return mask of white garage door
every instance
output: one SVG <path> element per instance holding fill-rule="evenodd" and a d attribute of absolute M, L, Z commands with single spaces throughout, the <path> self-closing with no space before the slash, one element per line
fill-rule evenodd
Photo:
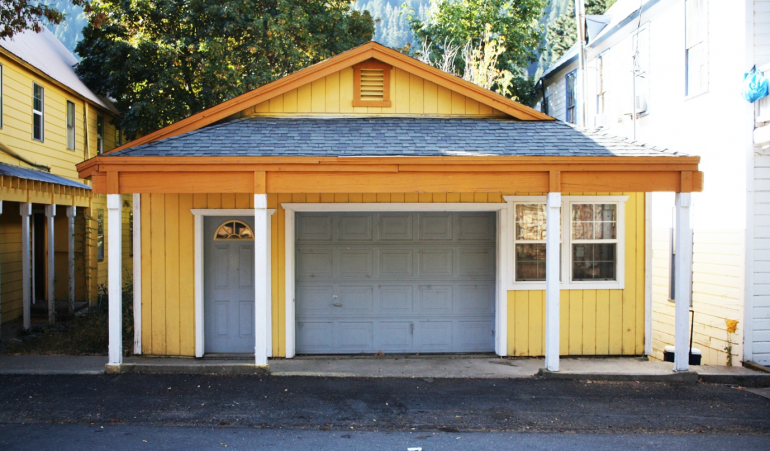
<path fill-rule="evenodd" d="M 400 353 L 489 352 L 494 350 L 495 261 L 496 213 L 460 212 L 456 213 L 440 212 L 421 213 L 401 212 L 377 213 L 299 213 L 296 220 L 296 349 L 298 354 Z"/>

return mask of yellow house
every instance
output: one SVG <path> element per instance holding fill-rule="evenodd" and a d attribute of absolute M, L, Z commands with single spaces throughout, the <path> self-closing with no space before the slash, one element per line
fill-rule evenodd
<path fill-rule="evenodd" d="M 380 45 L 369 43 L 283 78 L 78 165 L 80 176 L 92 181 L 94 192 L 107 194 L 109 207 L 119 208 L 119 195 L 133 194 L 139 206 L 133 220 L 141 251 L 134 258 L 134 308 L 141 320 L 137 340 L 144 355 L 202 357 L 208 355 L 249 353 L 262 368 L 271 358 L 290 358 L 302 354 L 493 352 L 502 356 L 546 356 L 546 369 L 557 372 L 560 355 L 642 355 L 651 352 L 648 192 L 678 192 L 679 232 L 688 233 L 690 192 L 702 190 L 703 174 L 698 171 L 699 157 L 680 155 L 576 128 Z M 677 369 L 687 369 L 687 299 L 677 299 Z M 120 309 L 115 306 L 110 329 L 110 369 L 120 369 Z M 687 284 L 688 252 L 683 248 L 677 266 L 679 283 Z M 108 210 L 111 227 L 119 225 L 119 209 Z"/>
<path fill-rule="evenodd" d="M 28 329 L 32 323 L 31 309 L 38 306 L 47 311 L 50 323 L 55 321 L 56 301 L 63 301 L 60 309 L 74 311 L 77 302 L 96 302 L 100 286 L 107 283 L 107 251 L 104 245 L 107 232 L 105 221 L 106 196 L 93 193 L 89 181 L 79 178 L 75 164 L 121 145 L 121 137 L 112 122 L 117 110 L 108 101 L 99 97 L 87 88 L 73 71 L 78 60 L 45 28 L 41 33 L 25 32 L 0 42 L 0 214 L 0 312 L 2 323 L 23 318 L 23 328 Z M 126 196 L 122 215 L 126 225 L 131 215 L 131 196 Z M 123 265 L 131 265 L 130 239 L 126 234 Z"/>

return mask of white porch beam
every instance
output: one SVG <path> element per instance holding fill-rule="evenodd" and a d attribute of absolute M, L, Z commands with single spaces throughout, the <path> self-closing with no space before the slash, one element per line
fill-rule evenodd
<path fill-rule="evenodd" d="M 31 271 L 30 233 L 30 217 L 32 213 L 31 203 L 20 203 L 20 212 L 22 219 L 22 305 L 23 329 L 28 331 L 31 327 L 30 308 L 31 298 L 31 283 L 30 279 L 31 275 Z"/>
<path fill-rule="evenodd" d="M 109 354 L 108 367 L 116 367 L 122 364 L 122 282 L 121 278 L 122 268 L 122 249 L 121 210 L 122 202 L 120 194 L 107 194 L 108 223 L 108 248 L 108 300 Z"/>
<path fill-rule="evenodd" d="M 690 218 L 691 200 L 691 193 L 676 193 L 676 237 L 675 276 L 675 335 L 674 339 L 675 351 L 674 371 L 689 371 L 689 310 L 691 302 L 692 262 L 692 239 Z"/>
<path fill-rule="evenodd" d="M 133 196 L 133 304 L 134 326 L 134 354 L 138 355 L 142 353 L 142 277 L 141 266 L 142 262 L 141 249 L 141 194 L 135 193 Z"/>
<path fill-rule="evenodd" d="M 255 339 L 255 365 L 267 365 L 267 334 L 268 330 L 267 323 L 268 319 L 266 315 L 268 302 L 268 289 L 270 282 L 268 269 L 270 264 L 269 245 L 269 216 L 267 208 L 267 194 L 254 194 L 254 209 L 255 225 L 254 229 L 255 277 L 255 321 L 254 325 Z"/>
<path fill-rule="evenodd" d="M 553 192 L 547 194 L 546 211 L 546 305 L 546 333 L 545 366 L 548 371 L 559 371 L 560 335 L 560 239 L 561 193 Z"/>
<path fill-rule="evenodd" d="M 53 325 L 56 321 L 55 294 L 55 258 L 54 220 L 56 212 L 56 204 L 45 205 L 46 226 L 47 248 L 47 273 L 46 277 L 47 287 L 48 317 L 49 324 Z"/>
<path fill-rule="evenodd" d="M 74 316 L 75 310 L 75 242 L 74 238 L 75 232 L 75 221 L 77 206 L 67 206 L 68 242 L 68 306 L 70 314 Z"/>

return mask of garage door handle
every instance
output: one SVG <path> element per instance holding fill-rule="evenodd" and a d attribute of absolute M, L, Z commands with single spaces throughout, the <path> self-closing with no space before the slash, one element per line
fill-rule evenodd
<path fill-rule="evenodd" d="M 333 303 L 333 306 L 338 307 L 342 307 L 342 304 L 340 303 Z"/>

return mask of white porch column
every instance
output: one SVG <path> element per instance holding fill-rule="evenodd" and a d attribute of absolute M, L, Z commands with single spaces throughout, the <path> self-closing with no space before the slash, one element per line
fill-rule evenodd
<path fill-rule="evenodd" d="M 68 301 L 69 311 L 71 315 L 74 315 L 75 309 L 75 246 L 74 241 L 75 227 L 74 223 L 76 214 L 76 206 L 67 206 L 68 230 Z"/>
<path fill-rule="evenodd" d="M 134 325 L 134 348 L 133 353 L 139 355 L 142 351 L 142 308 L 141 297 L 142 293 L 141 252 L 141 194 L 135 193 L 133 196 L 133 303 Z"/>
<path fill-rule="evenodd" d="M 53 325 L 56 321 L 55 294 L 55 269 L 54 226 L 54 220 L 56 212 L 56 204 L 45 205 L 47 248 L 48 248 L 47 257 L 47 285 L 48 317 L 49 324 Z"/>
<path fill-rule="evenodd" d="M 546 322 L 545 365 L 547 371 L 559 371 L 560 321 L 560 240 L 561 192 L 551 192 L 547 194 L 546 217 L 546 297 L 545 308 Z"/>
<path fill-rule="evenodd" d="M 107 248 L 108 254 L 108 313 L 109 335 L 109 357 L 108 366 L 119 366 L 122 362 L 122 280 L 121 276 L 122 270 L 122 249 L 121 210 L 122 202 L 120 194 L 107 194 L 108 222 L 108 244 Z"/>
<path fill-rule="evenodd" d="M 674 371 L 689 371 L 689 310 L 691 302 L 692 264 L 692 249 L 690 215 L 691 201 L 691 193 L 676 193 L 676 244 L 675 267 L 675 336 L 674 340 L 675 354 Z"/>
<path fill-rule="evenodd" d="M 254 229 L 255 241 L 254 247 L 255 257 L 255 309 L 255 321 L 254 325 L 255 337 L 255 365 L 267 365 L 267 324 L 268 320 L 266 316 L 268 300 L 268 289 L 270 281 L 268 277 L 268 270 L 270 262 L 268 235 L 269 225 L 268 221 L 270 216 L 267 209 L 267 194 L 254 194 L 254 203 L 255 225 Z"/>
<path fill-rule="evenodd" d="M 31 327 L 30 309 L 31 283 L 30 279 L 31 275 L 31 271 L 30 235 L 30 229 L 31 203 L 20 203 L 20 212 L 22 219 L 22 302 L 23 329 L 28 331 Z"/>

